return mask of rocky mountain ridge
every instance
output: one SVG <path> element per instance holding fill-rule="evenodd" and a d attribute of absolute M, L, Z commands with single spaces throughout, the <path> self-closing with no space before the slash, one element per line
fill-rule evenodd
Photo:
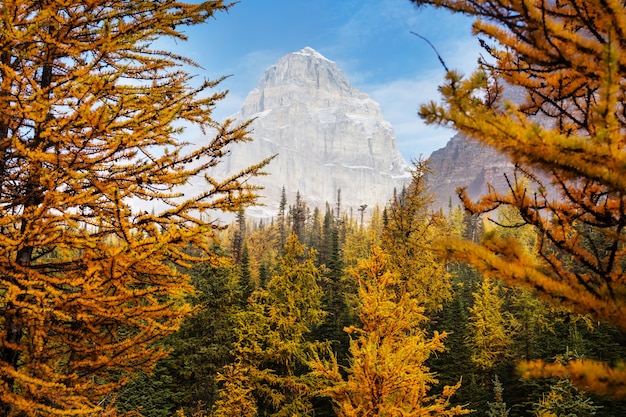
<path fill-rule="evenodd" d="M 337 192 L 341 190 L 342 205 L 345 209 L 386 204 L 395 189 L 399 189 L 410 177 L 408 165 L 400 153 L 392 127 L 383 117 L 378 103 L 351 85 L 344 73 L 335 64 L 311 48 L 307 47 L 299 51 L 286 55 L 267 70 L 256 88 L 249 93 L 240 110 L 233 118 L 240 120 L 254 119 L 251 125 L 254 141 L 233 147 L 224 168 L 231 173 L 273 155 L 278 155 L 267 168 L 268 176 L 255 178 L 254 183 L 263 186 L 261 203 L 265 205 L 247 210 L 254 216 L 274 216 L 284 187 L 289 201 L 293 201 L 297 192 L 312 207 L 322 207 L 327 202 L 333 205 L 336 200 Z"/>
<path fill-rule="evenodd" d="M 461 204 L 456 192 L 457 187 L 465 187 L 470 197 L 474 200 L 487 193 L 489 184 L 499 191 L 508 191 L 505 174 L 511 176 L 514 170 L 514 166 L 509 159 L 492 148 L 482 146 L 478 142 L 471 140 L 458 133 L 442 148 L 431 153 L 429 166 L 432 172 L 428 177 L 427 182 L 434 199 L 432 206 L 432 210 L 446 209 L 450 206 L 456 206 Z"/>
<path fill-rule="evenodd" d="M 508 193 L 509 189 L 508 179 L 513 180 L 515 167 L 508 157 L 489 147 L 485 146 L 458 133 L 449 140 L 445 147 L 433 152 L 430 158 L 430 168 L 434 171 L 428 178 L 429 189 L 434 195 L 433 209 L 437 210 L 460 204 L 456 191 L 456 187 L 465 187 L 471 199 L 475 201 L 488 192 L 488 187 L 491 186 L 500 193 Z M 553 198 L 559 198 L 559 192 L 551 184 L 549 175 L 535 168 L 524 167 L 541 181 L 543 186 Z M 522 88 L 508 85 L 503 92 L 503 99 L 518 103 L 524 102 L 526 93 Z M 542 115 L 534 115 L 532 120 L 545 126 L 550 126 L 554 121 Z M 531 184 L 531 189 L 538 184 Z"/>

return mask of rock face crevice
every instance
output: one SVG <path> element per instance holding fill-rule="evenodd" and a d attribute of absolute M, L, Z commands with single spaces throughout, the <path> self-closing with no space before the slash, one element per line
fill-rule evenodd
<path fill-rule="evenodd" d="M 248 94 L 240 110 L 233 118 L 240 120 L 254 119 L 251 128 L 254 141 L 232 147 L 227 165 L 232 172 L 257 162 L 271 155 L 278 154 L 266 170 L 270 175 L 253 179 L 254 183 L 264 187 L 261 203 L 266 206 L 257 210 L 258 214 L 274 215 L 284 186 L 290 202 L 298 191 L 310 206 L 322 206 L 327 202 L 333 204 L 340 188 L 342 206 L 347 209 L 366 204 L 371 207 L 386 204 L 393 193 L 394 188 L 398 189 L 410 179 L 409 166 L 400 154 L 392 127 L 383 117 L 379 105 L 366 94 L 353 87 L 343 72 L 332 62 L 311 48 L 307 47 L 299 51 L 286 55 L 267 70 L 256 88 Z"/>

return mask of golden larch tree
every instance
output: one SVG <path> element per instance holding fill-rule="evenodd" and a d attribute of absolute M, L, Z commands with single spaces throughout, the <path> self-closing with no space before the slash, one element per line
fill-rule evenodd
<path fill-rule="evenodd" d="M 451 70 L 440 88 L 443 104 L 432 103 L 421 106 L 420 114 L 427 122 L 448 125 L 485 145 L 491 146 L 508 155 L 518 167 L 518 178 L 525 177 L 525 182 L 510 178 L 509 193 L 492 191 L 474 204 L 461 189 L 460 194 L 466 208 L 474 213 L 485 213 L 504 205 L 515 207 L 523 223 L 532 225 L 538 234 L 537 256 L 528 254 L 513 236 L 488 235 L 480 245 L 458 240 L 448 242 L 446 250 L 457 259 L 467 261 L 485 274 L 536 289 L 545 297 L 576 312 L 590 314 L 600 321 L 608 321 L 626 330 L 626 255 L 624 227 L 626 223 L 626 160 L 625 145 L 626 109 L 626 7 L 622 1 L 611 0 L 594 2 L 578 0 L 541 1 L 531 0 L 502 1 L 412 0 L 417 4 L 430 4 L 475 17 L 473 31 L 485 49 L 478 71 L 466 78 Z M 608 365 L 587 360 L 546 367 L 539 363 L 528 366 L 529 373 L 567 375 L 587 390 L 626 396 L 626 368 L 621 364 Z M 514 102 L 504 99 L 510 91 L 518 98 Z"/>
<path fill-rule="evenodd" d="M 400 192 L 395 192 L 386 208 L 386 220 L 383 226 L 381 242 L 382 249 L 391 257 L 389 268 L 396 272 L 404 286 L 430 314 L 441 310 L 444 303 L 452 298 L 452 290 L 451 277 L 444 262 L 439 259 L 433 250 L 432 243 L 449 232 L 443 218 L 439 214 L 430 212 L 431 195 L 428 191 L 426 180 L 429 170 L 427 162 L 420 160 L 412 162 L 411 181 Z"/>
<path fill-rule="evenodd" d="M 180 55 L 155 49 L 155 41 L 164 37 L 178 41 L 186 39 L 180 28 L 201 23 L 229 7 L 221 1 L 187 3 L 170 0 L 148 1 L 37 1 L 8 0 L 0 3 L 0 341 L 0 416 L 92 415 L 106 405 L 116 389 L 138 370 L 148 370 L 165 353 L 154 343 L 174 330 L 189 310 L 181 296 L 190 289 L 187 277 L 174 267 L 210 257 L 209 246 L 216 223 L 207 222 L 205 213 L 221 210 L 235 211 L 253 199 L 255 189 L 244 181 L 262 168 L 263 162 L 223 180 L 211 178 L 206 171 L 220 161 L 230 143 L 248 140 L 246 124 L 217 123 L 211 119 L 212 107 L 224 94 L 209 92 L 218 82 L 206 81 L 194 84 L 185 68 L 195 67 L 194 62 Z M 180 187 L 203 175 L 207 184 L 183 195 Z M 182 140 L 185 125 L 206 134 Z"/>
<path fill-rule="evenodd" d="M 350 364 L 343 374 L 334 354 L 330 353 L 328 359 L 316 355 L 310 364 L 320 381 L 320 395 L 329 397 L 333 402 L 337 415 L 342 417 L 379 416 L 455 416 L 468 414 L 469 410 L 450 404 L 450 398 L 459 387 L 460 383 L 454 386 L 445 386 L 441 395 L 430 393 L 431 388 L 438 382 L 434 373 L 430 372 L 426 361 L 432 355 L 443 350 L 446 335 L 436 332 L 429 338 L 423 325 L 428 320 L 423 314 L 424 310 L 418 297 L 414 297 L 402 287 L 407 285 L 390 269 L 389 258 L 380 247 L 374 245 L 369 258 L 360 260 L 356 268 L 351 269 L 351 276 L 359 285 L 359 298 L 358 313 L 360 324 L 345 329 L 351 336 L 349 355 Z"/>
<path fill-rule="evenodd" d="M 301 244 L 295 232 L 286 237 L 284 255 L 277 260 L 277 265 L 266 287 L 259 288 L 250 295 L 248 307 L 236 316 L 237 324 L 234 330 L 236 337 L 233 349 L 234 362 L 224 367 L 218 378 L 223 385 L 212 411 L 214 416 L 306 416 L 312 413 L 311 397 L 312 393 L 308 379 L 307 355 L 312 351 L 319 348 L 322 342 L 311 340 L 311 331 L 322 323 L 325 313 L 322 308 L 322 289 L 319 284 L 322 277 L 320 269 L 315 265 L 316 251 Z"/>
<path fill-rule="evenodd" d="M 471 361 L 483 371 L 492 371 L 498 363 L 511 355 L 511 348 L 513 344 L 513 330 L 512 317 L 503 311 L 504 297 L 500 294 L 501 289 L 496 281 L 483 280 L 479 288 L 473 294 L 473 304 L 469 309 L 469 324 L 470 335 L 466 341 L 471 354 Z"/>

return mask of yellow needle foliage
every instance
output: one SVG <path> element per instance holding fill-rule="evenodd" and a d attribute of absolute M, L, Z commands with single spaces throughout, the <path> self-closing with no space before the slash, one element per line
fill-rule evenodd
<path fill-rule="evenodd" d="M 338 416 L 344 417 L 377 416 L 455 416 L 470 413 L 461 406 L 452 406 L 448 401 L 461 384 L 444 387 L 442 395 L 429 394 L 431 386 L 437 383 L 436 377 L 429 369 L 425 362 L 432 354 L 443 350 L 443 341 L 446 335 L 435 332 L 431 339 L 427 337 L 423 324 L 427 320 L 417 299 L 412 297 L 409 292 L 399 288 L 405 285 L 389 268 L 387 257 L 379 247 L 373 247 L 371 256 L 367 259 L 362 259 L 350 275 L 359 283 L 359 302 L 358 311 L 360 326 L 344 329 L 352 335 L 350 346 L 350 365 L 347 369 L 347 379 L 341 373 L 335 356 L 331 353 L 329 361 L 316 356 L 311 365 L 315 374 L 322 382 L 321 394 L 332 398 Z"/>
<path fill-rule="evenodd" d="M 422 106 L 420 113 L 428 122 L 449 125 L 471 138 L 506 153 L 526 177 L 525 181 L 510 181 L 509 193 L 491 192 L 474 205 L 460 189 L 464 206 L 473 213 L 485 213 L 504 205 L 516 208 L 523 222 L 534 227 L 538 235 L 537 256 L 526 253 L 514 237 L 490 235 L 479 245 L 459 240 L 447 241 L 446 250 L 454 258 L 468 262 L 487 275 L 533 288 L 555 303 L 626 329 L 626 255 L 624 227 L 626 223 L 626 106 L 626 7 L 622 1 L 611 0 L 596 2 L 578 0 L 548 1 L 525 0 L 501 1 L 413 0 L 418 4 L 430 4 L 476 17 L 473 30 L 487 53 L 480 61 L 480 70 L 466 78 L 451 70 L 440 88 L 444 105 L 433 103 Z M 624 396 L 626 377 L 622 364 L 607 365 L 584 361 L 546 367 L 537 363 L 527 365 L 528 374 L 568 374 L 586 390 Z M 510 92 L 518 97 L 513 103 L 503 98 Z M 528 180 L 535 191 L 529 191 Z"/>
<path fill-rule="evenodd" d="M 247 309 L 237 316 L 238 324 L 234 331 L 237 337 L 233 350 L 234 362 L 226 366 L 218 377 L 222 387 L 212 412 L 217 417 L 243 416 L 252 417 L 257 415 L 282 417 L 311 415 L 312 407 L 310 403 L 311 394 L 306 367 L 307 356 L 310 351 L 320 348 L 321 342 L 310 340 L 309 334 L 315 327 L 320 325 L 325 314 L 322 308 L 321 271 L 315 266 L 316 252 L 299 242 L 297 235 L 292 233 L 286 239 L 285 254 L 279 258 L 277 267 L 265 288 L 259 288 L 251 295 Z"/>
<path fill-rule="evenodd" d="M 513 344 L 513 338 L 511 320 L 503 311 L 504 298 L 500 295 L 500 288 L 496 282 L 489 280 L 483 280 L 477 291 L 473 293 L 474 304 L 469 308 L 469 325 L 470 335 L 466 341 L 471 352 L 471 360 L 482 370 L 492 370 L 502 360 L 511 354 L 510 350 Z"/>
<path fill-rule="evenodd" d="M 390 268 L 399 275 L 400 280 L 425 309 L 426 314 L 441 311 L 444 303 L 452 298 L 451 276 L 447 271 L 445 263 L 440 261 L 432 249 L 434 241 L 448 233 L 441 215 L 428 212 L 432 198 L 428 191 L 426 180 L 429 170 L 426 162 L 419 160 L 413 162 L 412 177 L 411 182 L 398 193 L 395 193 L 386 209 L 386 220 L 383 228 L 381 247 L 391 257 Z"/>
<path fill-rule="evenodd" d="M 148 369 L 165 354 L 154 343 L 174 330 L 189 310 L 181 298 L 190 288 L 187 277 L 173 267 L 211 256 L 207 250 L 216 224 L 204 222 L 202 213 L 217 210 L 237 210 L 254 198 L 254 188 L 245 184 L 245 179 L 259 172 L 263 162 L 223 181 L 206 176 L 206 170 L 219 162 L 229 143 L 248 140 L 246 125 L 218 124 L 211 119 L 211 108 L 224 94 L 206 94 L 218 82 L 206 81 L 192 87 L 190 75 L 183 69 L 196 65 L 185 57 L 154 49 L 153 42 L 162 37 L 183 41 L 182 27 L 202 23 L 227 6 L 218 0 L 191 4 L 175 1 L 33 1 L 7 0 L 0 4 L 0 416 L 92 415 L 108 403 L 114 392 L 132 373 Z M 211 140 L 199 135 L 194 146 L 180 140 L 185 124 L 212 136 Z M 179 187 L 203 175 L 207 184 L 183 195 Z M 189 248 L 204 249 L 192 257 Z"/>

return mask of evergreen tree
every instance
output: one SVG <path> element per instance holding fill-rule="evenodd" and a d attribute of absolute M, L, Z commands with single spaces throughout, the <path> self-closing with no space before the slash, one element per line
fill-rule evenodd
<path fill-rule="evenodd" d="M 509 411 L 507 408 L 503 398 L 503 389 L 502 385 L 499 380 L 498 376 L 496 375 L 493 381 L 494 393 L 495 401 L 488 403 L 489 407 L 487 413 L 487 417 L 509 417 Z"/>
<path fill-rule="evenodd" d="M 165 339 L 162 344 L 170 351 L 169 356 L 158 362 L 153 373 L 145 374 L 125 387 L 118 395 L 116 402 L 121 412 L 139 409 L 144 417 L 171 417 L 176 410 L 183 409 L 190 415 L 195 408 L 208 409 L 215 402 L 217 395 L 216 375 L 224 366 L 232 360 L 235 318 L 239 311 L 242 296 L 238 285 L 237 268 L 232 265 L 213 265 L 206 263 L 193 268 L 190 273 L 196 294 L 188 298 L 195 312 L 183 322 L 179 330 Z"/>
<path fill-rule="evenodd" d="M 269 280 L 270 274 L 267 264 L 263 263 L 262 263 L 259 268 L 259 287 L 262 288 L 266 288 L 267 284 Z"/>
<path fill-rule="evenodd" d="M 510 179 L 509 193 L 491 192 L 474 205 L 464 191 L 460 192 L 464 206 L 473 213 L 484 213 L 505 205 L 515 208 L 524 222 L 537 230 L 539 256 L 527 255 L 515 238 L 489 237 L 480 244 L 456 240 L 446 243 L 446 251 L 457 259 L 467 261 L 489 276 L 535 289 L 544 297 L 577 313 L 590 314 L 597 320 L 613 323 L 626 331 L 626 251 L 624 235 L 626 220 L 626 167 L 624 155 L 626 119 L 623 115 L 626 87 L 622 81 L 626 75 L 626 7 L 622 1 L 584 2 L 576 0 L 552 1 L 511 1 L 412 0 L 417 4 L 430 4 L 475 17 L 474 30 L 490 58 L 481 60 L 479 70 L 466 78 L 450 70 L 442 87 L 443 105 L 432 103 L 422 106 L 420 114 L 427 122 L 449 125 L 472 138 L 507 154 L 519 168 L 516 177 Z M 525 364 L 526 375 L 569 375 L 574 383 L 600 393 L 626 397 L 626 368 L 587 360 L 548 366 L 541 362 Z M 522 102 L 506 102 L 504 91 L 509 88 L 521 90 Z M 532 172 L 538 169 L 546 174 L 550 188 Z M 523 178 L 531 182 L 535 191 L 530 191 Z"/>
<path fill-rule="evenodd" d="M 241 264 L 239 268 L 239 285 L 241 293 L 241 297 L 244 302 L 247 302 L 249 296 L 251 295 L 255 288 L 255 286 L 252 280 L 250 265 L 250 260 L 249 251 L 247 243 L 244 243 L 243 247 L 241 260 Z"/>
<path fill-rule="evenodd" d="M 543 345 L 546 340 L 545 335 L 548 333 L 553 333 L 557 324 L 563 321 L 562 313 L 566 313 L 563 310 L 559 311 L 551 307 L 541 300 L 532 292 L 523 288 L 511 288 L 509 292 L 508 310 L 515 319 L 515 329 L 514 338 L 516 346 L 514 347 L 517 352 L 517 357 L 527 360 L 538 359 L 551 356 Z M 563 345 L 556 344 L 553 348 L 562 349 Z"/>
<path fill-rule="evenodd" d="M 205 81 L 194 87 L 186 68 L 198 66 L 185 56 L 156 49 L 155 42 L 165 37 L 178 41 L 186 40 L 185 28 L 202 23 L 229 7 L 222 0 L 189 3 L 174 1 L 13 1 L 0 3 L 0 280 L 0 416 L 93 415 L 109 405 L 116 391 L 136 374 L 146 371 L 167 354 L 156 341 L 176 330 L 189 309 L 182 296 L 191 289 L 188 277 L 172 266 L 188 264 L 211 256 L 208 244 L 218 224 L 203 221 L 203 214 L 217 210 L 236 211 L 253 201 L 256 188 L 247 182 L 265 163 L 252 166 L 223 180 L 211 177 L 207 170 L 220 162 L 228 145 L 249 140 L 247 125 L 212 120 L 213 105 L 224 97 L 224 93 L 209 94 L 219 81 Z M 181 189 L 194 177 L 206 177 L 207 183 L 199 193 Z M 216 133 L 192 148 L 187 145 L 197 140 L 185 127 Z M 192 256 L 186 250 L 191 246 L 205 250 Z"/>
<path fill-rule="evenodd" d="M 433 242 L 446 233 L 445 220 L 439 216 L 429 213 L 428 207 L 431 200 L 425 181 L 428 170 L 426 163 L 422 161 L 415 161 L 412 173 L 412 181 L 399 194 L 395 193 L 387 208 L 387 219 L 382 236 L 382 247 L 392 258 L 391 266 L 415 298 L 416 296 L 429 313 L 436 312 L 442 308 L 443 302 L 451 298 L 451 280 L 444 263 L 438 260 L 432 246 Z"/>
<path fill-rule="evenodd" d="M 359 285 L 359 315 L 360 325 L 345 329 L 353 336 L 350 342 L 350 364 L 345 378 L 340 369 L 336 356 L 331 353 L 328 361 L 318 356 L 312 363 L 315 373 L 321 380 L 321 394 L 330 397 L 335 405 L 338 416 L 392 416 L 409 415 L 432 416 L 452 416 L 466 414 L 470 412 L 459 406 L 449 406 L 449 398 L 459 386 L 445 387 L 442 395 L 429 395 L 430 386 L 437 382 L 425 363 L 430 355 L 443 349 L 444 334 L 435 333 L 431 339 L 427 337 L 422 326 L 426 319 L 418 302 L 409 296 L 409 292 L 397 289 L 403 285 L 388 267 L 388 259 L 380 248 L 373 247 L 371 258 L 362 261 L 352 275 Z"/>
<path fill-rule="evenodd" d="M 244 244 L 246 240 L 246 226 L 245 211 L 242 209 L 236 213 L 236 221 L 231 244 L 232 257 L 237 265 L 241 265 L 243 253 Z"/>
<path fill-rule="evenodd" d="M 550 390 L 541 400 L 535 410 L 535 416 L 540 417 L 591 417 L 597 414 L 598 409 L 589 398 L 583 394 L 567 379 L 561 379 L 552 385 Z"/>
<path fill-rule="evenodd" d="M 363 204 L 359 206 L 360 218 L 360 228 L 363 229 L 364 225 L 364 213 L 367 207 L 367 204 Z"/>
<path fill-rule="evenodd" d="M 319 264 L 329 265 L 333 252 L 338 248 L 335 248 L 335 243 L 338 243 L 338 234 L 334 235 L 336 227 L 335 221 L 329 204 L 327 202 L 323 223 L 322 234 L 323 240 L 321 249 L 319 255 Z"/>
<path fill-rule="evenodd" d="M 337 189 L 337 199 L 335 205 L 335 220 L 338 221 L 341 219 L 341 188 Z"/>
<path fill-rule="evenodd" d="M 294 233 L 287 238 L 284 256 L 279 259 L 278 267 L 265 288 L 261 288 L 254 292 L 247 310 L 237 316 L 238 324 L 235 328 L 236 340 L 233 351 L 235 361 L 226 368 L 219 378 L 224 383 L 214 410 L 215 416 L 239 416 L 242 411 L 248 415 L 277 416 L 308 415 L 312 408 L 310 401 L 312 395 L 307 379 L 308 369 L 306 363 L 307 354 L 320 343 L 308 340 L 311 329 L 321 323 L 324 314 L 322 307 L 319 269 L 315 265 L 315 251 L 307 251 Z"/>
<path fill-rule="evenodd" d="M 472 350 L 468 348 L 467 342 L 472 338 L 469 324 L 470 308 L 473 304 L 473 294 L 478 288 L 481 279 L 475 270 L 463 264 L 450 264 L 449 270 L 453 278 L 453 295 L 452 300 L 446 302 L 442 310 L 433 317 L 430 326 L 448 333 L 445 351 L 428 360 L 432 371 L 437 373 L 439 381 L 439 386 L 453 385 L 462 378 L 462 384 L 452 399 L 452 404 L 464 404 L 476 411 L 477 415 L 484 415 L 488 408 L 487 403 L 491 398 L 490 387 L 485 384 L 485 373 L 471 360 Z"/>
<path fill-rule="evenodd" d="M 278 244 L 279 246 L 279 251 L 283 250 L 285 245 L 288 232 L 287 223 L 287 204 L 286 191 L 284 185 L 282 188 L 277 219 L 279 236 Z"/>
<path fill-rule="evenodd" d="M 321 283 L 323 295 L 322 300 L 326 315 L 323 322 L 316 329 L 314 334 L 317 340 L 329 341 L 342 364 L 346 357 L 348 346 L 348 338 L 343 329 L 346 325 L 350 325 L 351 313 L 346 299 L 355 292 L 344 278 L 344 266 L 342 250 L 342 245 L 340 239 L 339 223 L 334 220 L 328 204 L 324 225 L 324 234 L 325 260 L 323 272 L 324 278 Z"/>
<path fill-rule="evenodd" d="M 306 230 L 305 228 L 307 219 L 306 214 L 306 205 L 304 201 L 301 197 L 299 190 L 296 194 L 296 200 L 294 206 L 290 207 L 289 213 L 291 222 L 291 233 L 296 234 L 301 241 L 304 241 L 304 237 Z"/>

